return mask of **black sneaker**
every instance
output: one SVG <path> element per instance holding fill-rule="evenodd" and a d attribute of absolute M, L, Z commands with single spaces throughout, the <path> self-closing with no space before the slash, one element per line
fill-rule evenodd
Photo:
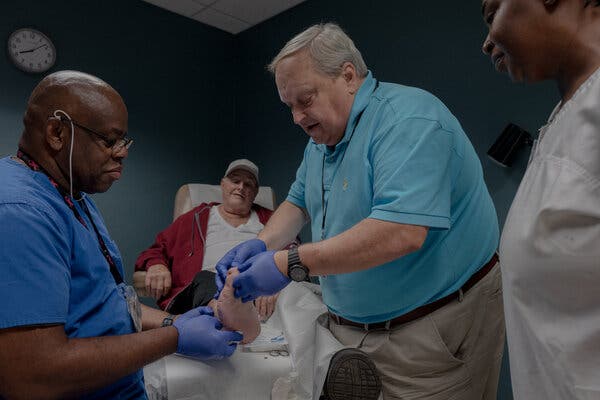
<path fill-rule="evenodd" d="M 377 400 L 381 391 L 381 382 L 374 363 L 363 351 L 357 349 L 347 348 L 339 351 L 332 357 L 325 382 L 324 390 L 325 398 L 329 400 Z"/>

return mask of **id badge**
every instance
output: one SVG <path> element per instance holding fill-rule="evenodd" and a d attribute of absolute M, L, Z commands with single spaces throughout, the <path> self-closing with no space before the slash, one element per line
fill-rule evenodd
<path fill-rule="evenodd" d="M 125 283 L 120 283 L 119 287 L 126 301 L 129 314 L 136 330 L 136 332 L 142 332 L 142 317 L 141 306 L 136 292 L 134 288 L 130 285 L 126 285 Z"/>

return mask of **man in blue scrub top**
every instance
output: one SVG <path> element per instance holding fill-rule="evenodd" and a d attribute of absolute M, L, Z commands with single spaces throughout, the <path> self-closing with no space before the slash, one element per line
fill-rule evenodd
<path fill-rule="evenodd" d="M 325 389 L 331 399 L 376 399 L 379 378 L 385 399 L 495 399 L 504 341 L 504 328 L 500 273 L 496 251 L 499 234 L 496 212 L 483 179 L 481 164 L 461 125 L 440 100 L 423 90 L 379 81 L 369 71 L 351 39 L 334 23 L 315 25 L 290 40 L 270 64 L 282 102 L 290 108 L 293 119 L 310 137 L 286 201 L 279 207 L 258 238 L 241 244 L 219 262 L 219 287 L 230 264 L 242 271 L 233 283 L 237 294 L 244 302 L 279 290 L 292 280 L 302 280 L 306 274 L 318 276 L 329 313 L 329 329 L 345 346 L 358 348 L 376 364 L 371 371 L 368 359 L 353 351 L 346 359 L 333 357 Z M 310 219 L 313 241 L 294 250 L 275 251 L 293 238 Z"/>
<path fill-rule="evenodd" d="M 238 333 L 221 331 L 219 322 L 207 308 L 199 308 L 177 317 L 139 304 L 131 287 L 124 284 L 122 261 L 117 247 L 110 237 L 98 210 L 88 194 L 105 192 L 119 178 L 132 141 L 126 136 L 128 121 L 126 106 L 117 92 L 105 82 L 93 76 L 73 71 L 61 71 L 45 77 L 32 92 L 24 118 L 25 127 L 16 156 L 0 159 L 0 277 L 0 398 L 28 398 L 146 399 L 141 367 L 175 351 L 199 359 L 221 358 L 231 355 L 241 337 Z"/>

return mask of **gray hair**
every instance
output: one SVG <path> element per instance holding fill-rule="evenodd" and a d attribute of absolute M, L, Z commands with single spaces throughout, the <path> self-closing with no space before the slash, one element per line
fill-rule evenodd
<path fill-rule="evenodd" d="M 302 50 L 307 49 L 310 56 L 318 70 L 331 77 L 336 77 L 340 75 L 342 66 L 345 62 L 349 62 L 353 64 L 359 77 L 365 77 L 368 72 L 367 67 L 360 52 L 355 46 L 353 42 L 347 34 L 335 23 L 322 23 L 311 26 L 288 41 L 267 67 L 270 72 L 274 74 L 279 63 L 282 59 Z"/>

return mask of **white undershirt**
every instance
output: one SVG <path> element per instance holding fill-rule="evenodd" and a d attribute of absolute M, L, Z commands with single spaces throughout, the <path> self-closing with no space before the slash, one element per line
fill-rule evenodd
<path fill-rule="evenodd" d="M 217 206 L 211 208 L 208 222 L 202 270 L 215 272 L 215 265 L 225 254 L 231 248 L 244 241 L 255 238 L 264 226 L 260 221 L 256 212 L 252 210 L 249 220 L 244 224 L 234 227 L 224 220 L 218 210 Z"/>

